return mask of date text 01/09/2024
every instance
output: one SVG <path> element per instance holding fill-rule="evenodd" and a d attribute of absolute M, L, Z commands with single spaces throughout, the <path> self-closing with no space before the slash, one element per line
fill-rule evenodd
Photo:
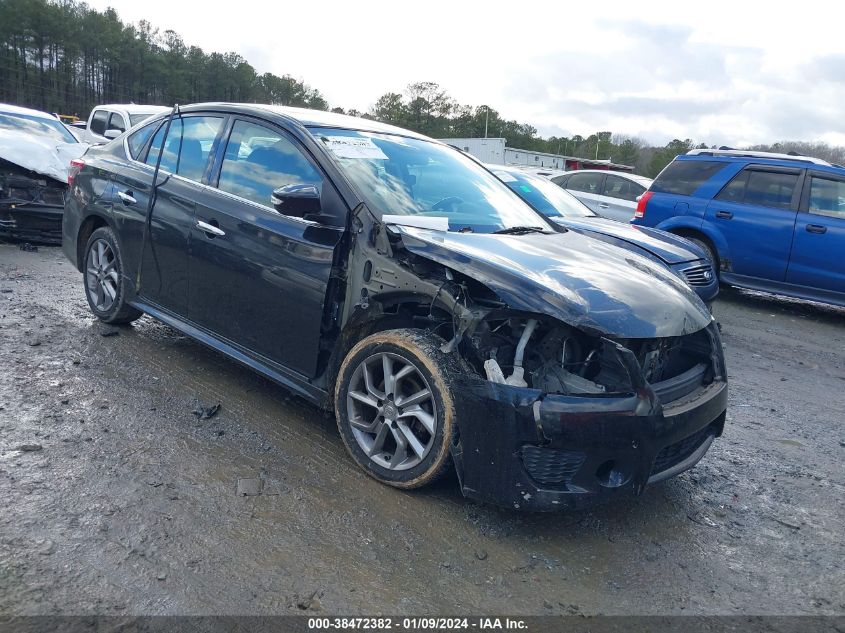
<path fill-rule="evenodd" d="M 369 630 L 373 631 L 396 630 L 400 631 L 423 630 L 433 631 L 466 629 L 489 630 L 527 630 L 526 622 L 520 619 L 491 617 L 469 618 L 459 617 L 455 618 L 441 617 L 407 617 L 400 620 L 389 617 L 337 617 L 333 618 L 308 618 L 308 630 Z"/>

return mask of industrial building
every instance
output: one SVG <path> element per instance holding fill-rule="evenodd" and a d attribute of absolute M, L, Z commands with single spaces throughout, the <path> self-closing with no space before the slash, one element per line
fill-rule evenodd
<path fill-rule="evenodd" d="M 440 140 L 458 148 L 474 156 L 483 162 L 493 164 L 518 165 L 571 171 L 581 169 L 598 169 L 633 172 L 633 166 L 612 163 L 608 160 L 596 160 L 506 147 L 506 138 L 448 138 Z"/>

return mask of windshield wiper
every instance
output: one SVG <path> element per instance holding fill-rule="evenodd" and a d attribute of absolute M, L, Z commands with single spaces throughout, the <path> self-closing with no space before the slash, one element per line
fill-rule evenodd
<path fill-rule="evenodd" d="M 493 234 L 522 234 L 535 232 L 544 233 L 546 229 L 540 226 L 515 226 L 501 229 L 494 231 Z"/>

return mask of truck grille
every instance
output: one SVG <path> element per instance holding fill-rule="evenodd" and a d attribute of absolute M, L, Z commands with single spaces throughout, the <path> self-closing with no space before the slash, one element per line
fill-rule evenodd
<path fill-rule="evenodd" d="M 694 286 L 706 286 L 713 282 L 714 276 L 712 266 L 709 264 L 705 264 L 685 269 L 682 272 L 689 285 Z"/>
<path fill-rule="evenodd" d="M 569 483 L 585 461 L 585 455 L 580 452 L 537 446 L 526 445 L 521 448 L 520 453 L 525 469 L 533 480 L 540 484 L 557 485 Z"/>

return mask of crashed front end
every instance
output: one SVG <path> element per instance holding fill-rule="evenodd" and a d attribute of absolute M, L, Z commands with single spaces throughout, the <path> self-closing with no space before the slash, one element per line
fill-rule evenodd
<path fill-rule="evenodd" d="M 454 402 L 458 430 L 451 451 L 463 492 L 467 497 L 519 509 L 549 510 L 579 507 L 622 496 L 641 493 L 647 485 L 666 479 L 694 466 L 724 429 L 727 401 L 726 368 L 717 324 L 705 306 L 683 282 L 662 267 L 621 249 L 572 232 L 551 236 L 466 235 L 399 227 L 368 227 L 359 222 L 348 276 L 350 296 L 361 298 L 354 306 L 348 304 L 350 323 L 387 318 L 392 326 L 429 329 L 444 338 L 443 352 L 458 354 L 466 371 L 454 378 L 459 385 Z"/>
<path fill-rule="evenodd" d="M 485 320 L 467 343 L 478 356 L 473 365 L 487 355 L 486 376 L 463 376 L 461 396 L 456 406 L 461 439 L 452 451 L 465 496 L 522 509 L 576 508 L 623 495 L 640 494 L 647 485 L 672 477 L 695 465 L 723 430 L 727 400 L 725 370 L 718 330 L 715 323 L 692 334 L 672 338 L 619 340 L 587 335 L 567 325 L 529 316 Z M 512 379 L 518 342 L 532 322 L 536 323 L 523 353 L 521 381 Z M 501 371 L 491 370 L 492 358 Z"/>
<path fill-rule="evenodd" d="M 61 225 L 67 184 L 54 178 L 31 171 L 8 161 L 0 160 L 0 238 L 48 244 L 61 244 Z"/>

